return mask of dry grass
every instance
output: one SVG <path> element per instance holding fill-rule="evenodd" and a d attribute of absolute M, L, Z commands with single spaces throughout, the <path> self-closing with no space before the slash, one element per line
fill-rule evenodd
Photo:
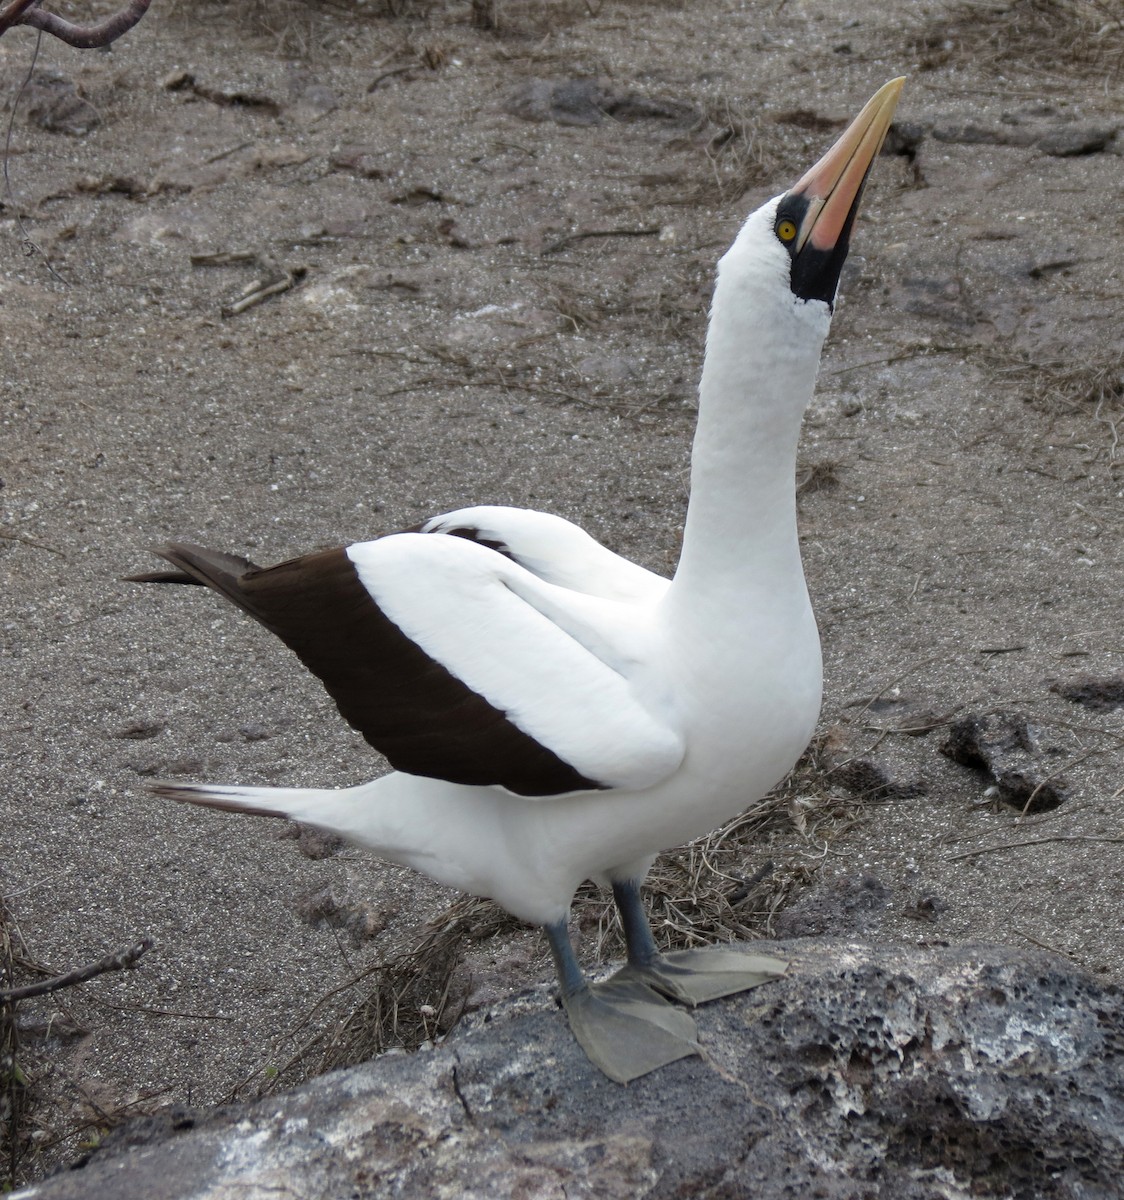
<path fill-rule="evenodd" d="M 1124 23 L 1118 0 L 974 0 L 953 5 L 945 16 L 928 20 L 910 47 L 918 56 L 921 70 L 932 69 L 964 59 L 1025 67 L 1052 73 L 1063 64 L 1068 71 L 1076 67 L 1086 73 L 1119 73 L 1124 63 Z"/>
<path fill-rule="evenodd" d="M 1113 464 L 1124 460 L 1124 350 L 1115 349 L 1098 358 L 1070 358 L 1054 360 L 1036 360 L 1029 357 L 1007 358 L 995 363 L 996 374 L 1025 382 L 1027 402 L 1040 411 L 1055 415 L 1074 415 L 1093 422 L 1108 438 L 1108 458 Z"/>
<path fill-rule="evenodd" d="M 685 194 L 680 203 L 691 204 L 716 203 L 726 205 L 735 203 L 751 188 L 776 176 L 780 161 L 775 148 L 775 133 L 771 136 L 765 133 L 765 124 L 758 116 L 748 114 L 727 99 L 711 108 L 706 114 L 708 126 L 712 131 L 705 144 L 708 177 L 701 185 Z"/>
<path fill-rule="evenodd" d="M 802 496 L 835 488 L 839 483 L 842 464 L 836 459 L 829 458 L 813 461 L 803 461 L 798 465 L 796 481 L 797 496 Z"/>
<path fill-rule="evenodd" d="M 22 1160 L 27 1143 L 26 1117 L 31 1100 L 29 1083 L 20 1064 L 20 1049 L 16 1016 L 17 1004 L 0 1000 L 0 1193 L 15 1188 L 20 1181 Z M 30 963 L 21 937 L 2 896 L 0 896 L 0 990 L 16 986 L 16 978 Z"/>

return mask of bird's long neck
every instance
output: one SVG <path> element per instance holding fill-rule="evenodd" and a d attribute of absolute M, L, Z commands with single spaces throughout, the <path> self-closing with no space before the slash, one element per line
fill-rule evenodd
<path fill-rule="evenodd" d="M 808 314 L 794 309 L 774 317 L 770 329 L 749 330 L 743 316 L 755 298 L 736 287 L 723 292 L 720 279 L 707 340 L 707 353 L 700 389 L 700 410 L 692 457 L 691 490 L 681 557 L 673 589 L 684 603 L 707 610 L 726 602 L 742 607 L 749 600 L 759 612 L 806 598 L 796 529 L 795 464 L 801 417 L 814 388 L 822 337 L 809 339 Z M 821 323 L 826 334 L 826 314 Z"/>

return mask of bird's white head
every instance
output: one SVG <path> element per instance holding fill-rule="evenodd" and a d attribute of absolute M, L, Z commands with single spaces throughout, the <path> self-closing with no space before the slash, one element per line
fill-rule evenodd
<path fill-rule="evenodd" d="M 790 190 L 770 200 L 750 215 L 718 266 L 702 385 L 702 407 L 719 408 L 753 398 L 756 414 L 764 422 L 775 416 L 787 430 L 793 417 L 798 420 L 811 395 L 841 273 L 867 176 L 889 129 L 904 78 L 887 82 L 870 100 L 835 144 Z"/>
<path fill-rule="evenodd" d="M 788 309 L 798 320 L 825 335 L 867 176 L 887 134 L 905 78 L 897 78 L 882 86 L 829 151 L 788 191 L 770 200 L 749 216 L 731 247 L 719 264 L 719 290 L 738 294 L 758 313 Z"/>

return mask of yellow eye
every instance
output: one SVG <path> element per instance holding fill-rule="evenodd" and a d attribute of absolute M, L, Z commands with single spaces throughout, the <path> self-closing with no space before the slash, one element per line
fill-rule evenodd
<path fill-rule="evenodd" d="M 777 236 L 785 243 L 793 242 L 797 235 L 797 226 L 792 220 L 784 219 L 777 224 L 776 229 Z"/>

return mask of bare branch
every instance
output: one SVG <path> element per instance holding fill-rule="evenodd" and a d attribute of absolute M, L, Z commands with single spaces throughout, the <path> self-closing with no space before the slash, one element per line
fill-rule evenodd
<path fill-rule="evenodd" d="M 96 962 L 35 984 L 0 991 L 0 1003 L 9 1003 L 46 994 L 85 982 L 102 974 L 123 969 L 131 969 L 142 955 L 152 948 L 153 941 L 146 937 L 134 945 L 113 955 L 106 956 Z"/>
<path fill-rule="evenodd" d="M 12 0 L 0 14 L 0 35 L 13 25 L 21 23 L 22 18 L 28 9 L 39 2 L 39 0 Z"/>
<path fill-rule="evenodd" d="M 109 45 L 138 23 L 149 7 L 151 0 L 132 0 L 118 13 L 92 25 L 84 26 L 75 25 L 53 13 L 46 12 L 36 7 L 38 0 L 13 0 L 0 15 L 0 36 L 13 25 L 26 25 L 48 33 L 76 48 L 87 49 Z"/>

